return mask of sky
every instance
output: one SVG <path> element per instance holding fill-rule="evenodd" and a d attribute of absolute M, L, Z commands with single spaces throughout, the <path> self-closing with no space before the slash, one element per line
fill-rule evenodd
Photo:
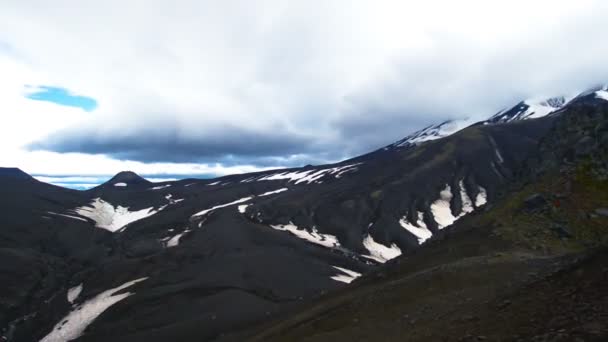
<path fill-rule="evenodd" d="M 49 182 L 80 188 L 99 183 L 119 171 L 132 170 L 153 179 L 202 178 L 274 168 L 334 162 L 382 147 L 430 124 L 450 119 L 483 119 L 524 99 L 570 95 L 608 80 L 608 2 L 588 0 L 484 1 L 387 1 L 278 0 L 172 1 L 62 0 L 48 1 L 21 0 L 0 2 L 0 166 L 18 167 Z"/>

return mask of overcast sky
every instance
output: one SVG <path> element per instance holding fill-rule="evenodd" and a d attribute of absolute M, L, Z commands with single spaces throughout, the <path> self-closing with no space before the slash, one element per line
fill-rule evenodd
<path fill-rule="evenodd" d="M 107 175 L 128 169 L 148 175 L 219 175 L 271 167 L 313 164 L 339 160 L 381 147 L 431 123 L 458 118 L 484 118 L 523 99 L 568 95 L 608 80 L 608 2 L 587 0 L 428 1 L 313 1 L 268 0 L 264 1 L 138 1 L 0 0 L 0 166 L 18 166 L 31 173 L 51 175 Z M 57 103 L 61 91 L 87 104 Z M 35 95 L 50 89 L 57 92 L 45 102 Z"/>

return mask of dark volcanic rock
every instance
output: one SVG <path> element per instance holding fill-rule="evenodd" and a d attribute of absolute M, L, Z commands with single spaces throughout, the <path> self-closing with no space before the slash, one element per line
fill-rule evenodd
<path fill-rule="evenodd" d="M 524 200 L 524 210 L 531 212 L 540 210 L 546 207 L 548 204 L 547 200 L 540 194 L 537 193 L 530 196 Z"/>

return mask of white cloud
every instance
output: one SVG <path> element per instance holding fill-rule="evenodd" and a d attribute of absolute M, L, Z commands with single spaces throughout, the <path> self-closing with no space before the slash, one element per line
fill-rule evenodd
<path fill-rule="evenodd" d="M 24 152 L 19 147 L 62 129 L 68 129 L 66 136 L 81 135 L 94 142 L 122 142 L 144 135 L 155 138 L 209 144 L 202 137 L 216 136 L 238 141 L 239 136 L 228 136 L 244 129 L 264 135 L 279 132 L 316 142 L 303 148 L 308 155 L 297 159 L 330 159 L 361 152 L 397 139 L 427 123 L 451 117 L 486 116 L 525 97 L 549 96 L 569 93 L 608 78 L 608 45 L 603 44 L 608 26 L 608 3 L 594 0 L 568 1 L 362 1 L 180 1 L 154 3 L 143 1 L 53 1 L 22 0 L 0 4 L 0 89 L 3 99 L 0 111 L 9 123 L 0 127 L 1 164 L 11 164 L 42 173 L 96 174 L 127 169 L 173 173 L 192 173 L 197 168 L 223 173 L 255 169 L 252 165 L 232 168 L 183 164 L 119 162 L 107 157 Z M 99 107 L 91 113 L 24 99 L 21 93 L 24 84 L 58 85 L 98 100 Z M 261 152 L 254 157 L 284 161 L 294 157 Z M 329 156 L 316 155 L 331 149 Z"/>

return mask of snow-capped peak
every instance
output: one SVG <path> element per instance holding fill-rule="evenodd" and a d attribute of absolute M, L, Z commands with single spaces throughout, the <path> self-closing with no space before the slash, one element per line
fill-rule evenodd
<path fill-rule="evenodd" d="M 435 140 L 452 134 L 470 125 L 472 123 L 467 119 L 463 120 L 448 120 L 436 125 L 431 125 L 413 133 L 402 139 L 386 147 L 388 148 L 409 147 L 426 141 Z"/>
<path fill-rule="evenodd" d="M 439 139 L 455 133 L 473 124 L 489 124 L 502 123 L 543 117 L 562 108 L 569 102 L 567 98 L 563 96 L 560 96 L 547 99 L 531 99 L 522 101 L 515 106 L 511 108 L 503 110 L 494 115 L 487 120 L 475 123 L 469 119 L 453 120 L 445 121 L 439 124 L 427 126 L 384 148 L 384 150 L 414 146 L 422 142 Z M 608 92 L 604 92 L 608 99 Z"/>
<path fill-rule="evenodd" d="M 497 123 L 504 123 L 509 122 L 543 117 L 553 112 L 562 108 L 567 102 L 566 98 L 562 96 L 540 100 L 532 99 L 523 101 L 517 104 L 516 106 L 506 110 L 500 111 L 489 119 L 483 122 L 484 124 Z"/>

